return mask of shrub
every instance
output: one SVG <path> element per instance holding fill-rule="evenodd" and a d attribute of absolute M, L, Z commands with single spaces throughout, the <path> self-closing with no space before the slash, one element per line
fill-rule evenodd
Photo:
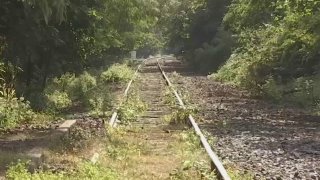
<path fill-rule="evenodd" d="M 283 93 L 281 88 L 274 79 L 275 78 L 271 77 L 267 80 L 266 79 L 266 83 L 262 85 L 261 89 L 263 93 L 269 97 L 271 97 L 273 99 L 278 101 L 281 100 L 282 96 Z"/>
<path fill-rule="evenodd" d="M 38 179 L 58 180 L 64 178 L 64 175 L 61 173 L 55 173 L 55 174 L 51 172 L 39 172 L 32 174 L 27 170 L 28 163 L 20 162 L 15 165 L 10 166 L 6 174 L 6 178 L 12 180 L 16 180 L 23 179 L 25 180 Z"/>
<path fill-rule="evenodd" d="M 109 90 L 107 86 L 103 84 L 101 84 L 95 88 L 93 92 L 92 92 L 88 95 L 89 105 L 91 111 L 90 114 L 95 116 L 99 116 L 104 115 L 105 111 L 109 108 L 111 107 L 111 99 L 108 92 Z"/>
<path fill-rule="evenodd" d="M 100 179 L 111 180 L 118 179 L 118 177 L 117 173 L 108 168 L 103 167 L 102 165 L 89 163 L 81 163 L 78 169 L 78 171 L 75 179 L 93 179 L 91 180 Z M 72 179 L 71 177 L 70 179 Z"/>
<path fill-rule="evenodd" d="M 224 18 L 224 26 L 233 32 L 237 40 L 237 48 L 233 50 L 232 55 L 226 63 L 218 72 L 214 77 L 219 80 L 227 81 L 246 88 L 251 91 L 256 92 L 260 90 L 269 97 L 303 106 L 314 106 L 319 98 L 319 81 L 313 77 L 309 77 L 318 73 L 319 65 L 319 55 L 318 51 L 320 46 L 319 41 L 320 35 L 316 29 L 319 25 L 320 16 L 319 11 L 320 4 L 316 1 L 305 1 L 303 5 L 292 2 L 282 1 L 272 4 L 262 1 L 254 3 L 247 1 L 233 1 L 227 13 Z M 270 79 L 271 76 L 276 79 Z"/>
<path fill-rule="evenodd" d="M 71 94 L 75 88 L 75 87 L 77 84 L 77 80 L 75 76 L 75 74 L 68 73 L 64 73 L 61 77 L 57 78 L 55 78 L 50 82 L 47 85 L 45 91 L 48 94 L 52 93 L 58 90 L 58 91 L 63 92 L 67 92 L 65 93 Z"/>
<path fill-rule="evenodd" d="M 316 107 L 318 102 L 320 98 L 320 84 L 319 77 L 315 76 L 313 77 L 301 77 L 296 79 L 292 81 L 287 85 L 286 89 L 291 89 L 292 93 L 290 93 L 286 94 L 285 99 L 290 102 L 294 103 L 301 106 L 307 107 L 314 106 Z"/>
<path fill-rule="evenodd" d="M 189 118 L 188 120 L 189 115 L 194 113 L 193 109 L 184 109 L 179 107 L 177 108 L 169 115 L 164 118 L 170 123 L 173 124 L 181 124 L 185 125 L 189 124 Z"/>
<path fill-rule="evenodd" d="M 105 71 L 101 74 L 101 78 L 103 81 L 110 82 L 127 82 L 131 80 L 131 79 L 134 75 L 134 70 L 131 69 L 128 65 L 122 64 L 114 64 L 106 71 Z"/>
<path fill-rule="evenodd" d="M 124 64 L 125 64 L 129 67 L 133 68 L 138 66 L 140 63 L 138 60 L 126 59 L 124 60 Z"/>
<path fill-rule="evenodd" d="M 6 129 L 15 127 L 16 126 L 20 123 L 24 121 L 28 121 L 33 119 L 34 115 L 35 115 L 30 106 L 29 102 L 24 100 L 23 98 L 15 98 L 17 97 L 10 98 L 6 98 L 0 97 L 0 128 Z"/>
<path fill-rule="evenodd" d="M 62 92 L 55 90 L 52 94 L 48 94 L 47 96 L 48 100 L 48 107 L 53 110 L 57 110 L 59 111 L 67 108 L 71 106 L 72 104 L 72 102 L 69 96 L 66 92 Z"/>
<path fill-rule="evenodd" d="M 45 92 L 47 99 L 47 106 L 54 110 L 61 110 L 65 109 L 69 107 L 74 103 L 79 102 L 85 106 L 87 106 L 90 104 L 88 95 L 93 89 L 97 87 L 97 81 L 95 77 L 86 72 L 77 77 L 73 74 L 67 73 L 63 75 L 59 78 L 55 78 L 52 82 L 48 84 L 47 89 L 46 87 Z"/>
<path fill-rule="evenodd" d="M 121 105 L 118 111 L 118 115 L 121 122 L 126 123 L 133 121 L 144 112 L 147 108 L 146 104 L 142 101 L 141 100 L 139 96 L 134 92 L 134 93 L 129 94 L 126 101 Z"/>
<path fill-rule="evenodd" d="M 78 77 L 75 81 L 77 85 L 75 87 L 73 90 L 73 92 L 78 92 L 80 93 L 77 98 L 82 97 L 84 97 L 90 90 L 94 89 L 97 85 L 97 81 L 95 77 L 91 75 L 87 72 L 86 71 Z"/>
<path fill-rule="evenodd" d="M 304 107 L 310 107 L 314 106 L 316 110 L 317 108 L 317 103 L 319 102 L 320 96 L 320 81 L 318 76 L 314 76 L 310 77 L 300 77 L 292 80 L 284 84 L 285 83 L 278 82 L 272 77 L 268 78 L 265 83 L 261 86 L 261 90 L 263 94 L 264 95 L 273 99 L 273 100 L 285 102 L 289 102 L 292 104 L 298 105 Z"/>

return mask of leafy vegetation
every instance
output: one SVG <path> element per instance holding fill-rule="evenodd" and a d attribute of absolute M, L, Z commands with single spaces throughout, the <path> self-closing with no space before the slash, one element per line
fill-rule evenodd
<path fill-rule="evenodd" d="M 59 78 L 54 78 L 51 83 L 50 82 L 45 90 L 45 92 L 47 99 L 48 108 L 54 110 L 63 110 L 69 108 L 74 104 L 78 102 L 83 104 L 86 107 L 89 103 L 88 95 L 97 87 L 97 81 L 95 77 L 91 75 L 86 71 L 77 77 L 73 74 L 67 73 L 63 75 Z"/>
<path fill-rule="evenodd" d="M 318 30 L 319 24 L 319 2 L 315 0 L 307 0 L 289 1 L 281 0 L 267 1 L 239 0 L 229 1 L 215 0 L 211 1 L 201 0 L 188 1 L 188 8 L 181 3 L 172 8 L 171 12 L 183 12 L 169 17 L 167 21 L 170 33 L 168 33 L 169 40 L 168 45 L 198 70 L 206 73 L 215 72 L 211 77 L 218 80 L 231 83 L 249 89 L 253 94 L 272 98 L 278 102 L 289 102 L 308 107 L 318 107 L 319 93 L 310 89 L 317 89 L 319 82 L 319 40 L 320 34 Z M 305 87 L 301 89 L 302 83 Z"/>
<path fill-rule="evenodd" d="M 22 124 L 45 123 L 53 118 L 47 114 L 65 113 L 73 110 L 90 112 L 93 116 L 105 116 L 111 105 L 109 89 L 120 82 L 128 82 L 133 76 L 135 62 L 129 61 L 124 64 L 119 64 L 129 51 L 136 50 L 141 58 L 160 51 L 173 52 L 180 56 L 198 71 L 209 73 L 216 80 L 231 83 L 249 90 L 255 95 L 263 96 L 278 102 L 287 102 L 304 107 L 312 108 L 320 113 L 320 74 L 319 70 L 320 26 L 320 2 L 316 0 L 298 0 L 294 1 L 280 0 L 265 1 L 261 0 L 184 0 L 177 1 L 167 0 L 114 0 L 106 1 L 40 0 L 1 0 L 0 8 L 0 129 L 5 130 L 17 127 Z M 76 172 L 65 172 L 57 173 L 41 171 L 32 174 L 27 171 L 24 162 L 10 167 L 6 177 L 10 179 L 57 179 L 74 177 L 92 179 L 106 178 L 113 179 L 119 177 L 112 170 L 85 163 L 79 166 Z M 123 123 L 130 123 L 147 108 L 135 91 L 131 92 L 119 108 L 119 117 Z M 209 178 L 210 173 L 201 161 L 186 161 L 181 168 L 172 173 L 172 178 L 188 178 L 190 174 L 184 172 L 190 171 L 195 175 Z M 132 152 L 137 154 L 142 147 L 126 143 L 112 144 L 124 139 L 109 139 L 110 145 L 106 152 L 110 157 L 125 159 Z M 171 92 L 166 91 L 166 103 L 176 109 L 168 118 L 171 122 L 185 124 L 188 114 L 196 112 L 196 108 L 191 107 L 186 110 L 177 107 L 175 98 Z M 64 140 L 68 149 L 80 149 L 92 134 L 76 130 L 71 132 Z M 197 139 L 186 134 L 188 145 L 183 149 L 194 153 Z M 120 151 L 122 147 L 132 148 L 128 152 Z M 188 98 L 185 93 L 182 98 L 187 102 Z"/>
<path fill-rule="evenodd" d="M 33 110 L 40 110 L 50 114 L 54 113 L 54 114 L 68 111 L 75 107 L 79 110 L 84 111 L 89 111 L 91 115 L 98 116 L 105 115 L 106 110 L 110 109 L 111 103 L 109 91 L 109 81 L 106 80 L 104 75 L 109 74 L 108 78 L 120 80 L 126 80 L 131 79 L 134 73 L 132 69 L 126 65 L 113 65 L 108 70 L 101 73 L 95 72 L 98 75 L 92 75 L 86 71 L 78 75 L 71 73 L 66 73 L 59 77 L 54 78 L 47 83 L 46 87 L 42 93 L 36 93 L 38 105 L 30 106 L 30 103 L 22 97 L 20 98 L 16 97 L 15 91 L 12 86 L 8 87 L 4 84 L 2 92 L 2 97 L 0 97 L 0 113 L 1 117 L 0 126 L 4 128 L 12 128 L 24 122 L 36 122 L 37 119 L 45 118 L 43 113 L 37 113 Z M 142 107 L 138 104 L 134 104 L 139 101 L 131 99 L 127 101 L 127 106 L 123 106 L 122 111 L 126 118 L 129 118 L 128 108 L 133 107 L 137 107 L 134 111 L 140 111 Z"/>
<path fill-rule="evenodd" d="M 178 107 L 176 107 L 172 112 L 172 113 L 166 116 L 165 115 L 165 120 L 172 124 L 173 124 L 189 125 L 190 123 L 188 118 L 190 114 L 191 115 L 195 114 L 195 109 L 189 108 L 185 109 Z"/>
<path fill-rule="evenodd" d="M 69 172 L 60 172 L 56 173 L 49 171 L 39 171 L 35 173 L 30 173 L 27 169 L 28 163 L 18 162 L 20 163 L 10 166 L 8 172 L 7 170 L 6 178 L 12 180 L 26 179 L 24 180 L 39 179 L 57 180 L 62 179 L 96 179 L 117 179 L 117 174 L 111 170 L 102 166 L 98 164 L 94 164 L 87 162 L 80 163 L 76 171 L 69 174 L 67 173 Z"/>
<path fill-rule="evenodd" d="M 140 98 L 140 97 L 136 91 L 131 91 L 133 92 L 130 92 L 126 98 L 126 99 L 121 105 L 119 108 L 118 113 L 119 118 L 122 123 L 129 123 L 136 120 L 136 118 L 140 116 L 146 111 L 147 107 L 147 106 Z"/>
<path fill-rule="evenodd" d="M 129 67 L 125 64 L 114 64 L 106 71 L 104 71 L 101 75 L 102 80 L 108 82 L 129 82 L 133 77 L 135 72 Z"/>
<path fill-rule="evenodd" d="M 32 120 L 35 115 L 27 101 L 26 103 L 23 98 L 19 98 L 21 99 L 14 97 L 8 99 L 6 98 L 0 98 L 0 127 L 5 128 L 12 128 L 16 126 L 20 123 L 22 122 L 26 122 Z"/>
<path fill-rule="evenodd" d="M 275 1 L 271 3 L 259 2 L 248 1 L 236 1 L 230 6 L 229 10 L 224 19 L 224 25 L 237 35 L 238 47 L 234 51 L 231 57 L 218 73 L 215 77 L 222 80 L 230 81 L 244 87 L 255 89 L 257 93 L 262 93 L 274 98 L 276 100 L 292 100 L 289 96 L 301 96 L 303 94 L 305 103 L 302 103 L 307 106 L 316 103 L 320 97 L 318 93 L 312 93 L 305 88 L 310 89 L 317 86 L 318 82 L 316 77 L 318 73 L 317 68 L 319 64 L 317 60 L 319 56 L 318 52 L 319 46 L 318 40 L 320 36 L 317 30 L 319 14 L 319 2 L 315 1 L 305 1 L 303 0 L 295 2 L 281 1 Z M 297 103 L 301 102 L 301 98 L 297 98 Z M 308 96 L 314 96 L 309 99 Z M 237 14 L 241 14 L 240 18 Z"/>
<path fill-rule="evenodd" d="M 167 121 L 172 124 L 188 125 L 190 124 L 189 119 L 189 115 L 196 115 L 199 110 L 194 106 L 190 103 L 190 97 L 186 90 L 184 91 L 180 89 L 179 88 L 178 92 L 185 92 L 179 94 L 186 106 L 186 108 L 184 108 L 180 107 L 174 94 L 171 87 L 167 87 L 164 92 L 163 96 L 164 98 L 163 99 L 164 103 L 170 106 L 172 111 L 171 114 L 165 116 L 163 120 Z M 174 72 L 172 77 L 173 81 L 174 82 L 181 78 L 179 74 L 175 72 Z M 174 88 L 177 90 L 176 86 Z"/>
<path fill-rule="evenodd" d="M 75 127 L 77 126 L 73 127 L 69 130 L 69 133 L 61 137 L 61 142 L 60 147 L 59 147 L 61 151 L 76 152 L 77 152 L 83 149 L 86 149 L 92 141 L 96 137 L 93 131 L 92 130 L 84 129 L 80 127 Z"/>
<path fill-rule="evenodd" d="M 84 1 L 78 2 L 60 0 L 55 3 L 45 0 L 40 2 L 29 0 L 26 1 L 18 0 L 13 1 L 7 0 L 2 2 L 1 7 L 1 23 L 0 36 L 3 41 L 5 54 L 4 58 L 5 62 L 11 62 L 15 65 L 23 69 L 18 78 L 21 86 L 25 87 L 22 91 L 26 90 L 33 87 L 38 83 L 45 87 L 47 79 L 53 76 L 58 76 L 66 72 L 71 71 L 78 72 L 93 64 L 99 64 L 95 61 L 104 61 L 103 59 L 108 58 L 110 62 L 118 56 L 121 56 L 131 50 L 146 48 L 157 49 L 159 40 L 153 32 L 149 30 L 156 22 L 155 9 L 151 8 L 155 2 L 151 1 L 127 1 L 123 0 L 117 1 L 98 1 L 88 2 Z"/>
<path fill-rule="evenodd" d="M 158 1 L 149 0 L 145 1 L 136 0 L 130 1 L 123 0 L 115 1 L 73 1 L 63 0 L 53 1 L 45 0 L 41 1 L 25 0 L 3 0 L 0 7 L 0 73 L 9 73 L 5 68 L 11 66 L 16 78 L 1 77 L 1 85 L 8 82 L 15 89 L 18 98 L 23 97 L 30 102 L 31 108 L 38 111 L 48 107 L 56 111 L 62 111 L 68 108 L 75 97 L 83 98 L 83 93 L 89 93 L 96 80 L 84 71 L 89 69 L 105 67 L 115 62 L 119 62 L 132 50 L 138 51 L 138 56 L 146 56 L 159 50 L 163 44 L 163 38 L 154 28 L 158 21 Z M 102 106 L 90 101 L 86 103 L 95 106 Z M 113 78 L 113 74 L 107 74 L 107 78 Z M 80 87 L 80 91 L 69 92 L 76 89 Z M 119 78 L 129 78 L 127 74 Z M 71 81 L 62 82 L 64 78 Z M 125 72 L 130 73 L 127 68 Z M 56 78 L 56 82 L 51 81 Z"/>
<path fill-rule="evenodd" d="M 210 170 L 210 163 L 206 154 L 204 150 L 200 145 L 200 140 L 198 136 L 192 130 L 188 131 L 185 131 L 180 133 L 176 135 L 178 139 L 178 141 L 177 142 L 173 144 L 173 148 L 176 148 L 178 152 L 179 156 L 180 156 L 184 159 L 186 159 L 179 168 L 175 169 L 170 175 L 171 179 L 197 179 L 201 178 L 208 179 L 212 180 L 217 179 L 214 172 Z"/>

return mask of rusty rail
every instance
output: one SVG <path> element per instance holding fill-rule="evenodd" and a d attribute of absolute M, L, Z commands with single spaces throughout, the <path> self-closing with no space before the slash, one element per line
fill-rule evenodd
<path fill-rule="evenodd" d="M 145 59 L 138 67 L 134 74 L 134 75 L 130 81 L 129 82 L 124 92 L 123 98 L 122 99 L 125 99 L 128 95 L 129 90 L 140 69 L 141 67 L 147 59 Z M 109 121 L 109 125 L 112 127 L 115 127 L 117 123 L 116 120 L 117 120 L 119 107 L 122 105 L 123 101 L 123 100 L 119 103 L 119 105 L 113 113 Z"/>
<path fill-rule="evenodd" d="M 217 173 L 220 179 L 227 180 L 231 180 L 231 179 L 223 165 L 216 154 L 212 149 L 210 145 L 205 137 L 201 131 L 198 125 L 193 117 L 189 114 L 188 118 L 194 129 L 196 133 L 199 137 L 203 146 L 205 149 L 211 160 L 211 165 L 214 170 L 216 170 Z M 170 87 L 178 101 L 180 106 L 184 109 L 186 109 L 186 107 L 184 103 L 181 98 L 177 92 L 174 88 L 172 84 L 162 68 L 159 62 L 159 59 L 157 59 L 157 61 L 158 67 L 161 72 L 163 77 L 166 81 L 169 87 Z"/>

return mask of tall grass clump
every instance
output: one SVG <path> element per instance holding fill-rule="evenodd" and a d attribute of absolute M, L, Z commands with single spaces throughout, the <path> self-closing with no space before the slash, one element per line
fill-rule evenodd
<path fill-rule="evenodd" d="M 139 94 L 138 96 L 137 92 L 131 92 L 128 96 L 126 100 L 123 102 L 119 108 L 118 112 L 119 118 L 122 123 L 129 123 L 133 121 L 147 110 L 147 105 L 141 100 Z"/>
<path fill-rule="evenodd" d="M 20 124 L 20 123 L 30 121 L 35 117 L 35 114 L 29 105 L 31 104 L 22 97 L 17 97 L 14 87 L 15 72 L 12 70 L 14 66 L 8 65 L 10 66 L 6 66 L 2 63 L 0 63 L 0 129 L 8 129 L 13 128 Z"/>
<path fill-rule="evenodd" d="M 0 97 L 0 129 L 8 129 L 13 128 L 20 124 L 21 123 L 31 121 L 35 116 L 35 114 L 31 108 L 29 102 L 24 100 L 23 98 L 19 98 L 15 97 L 7 98 Z"/>
<path fill-rule="evenodd" d="M 47 106 L 50 110 L 57 111 L 62 111 L 69 108 L 75 104 L 81 104 L 85 106 L 89 104 L 88 94 L 92 91 L 97 87 L 97 82 L 96 78 L 87 72 L 84 72 L 77 77 L 75 74 L 67 73 L 58 78 L 54 78 L 47 86 L 45 90 L 45 94 L 47 99 Z"/>
<path fill-rule="evenodd" d="M 123 64 L 115 64 L 113 65 L 101 74 L 101 79 L 106 82 L 129 82 L 134 75 L 135 71 L 128 66 L 129 65 Z"/>

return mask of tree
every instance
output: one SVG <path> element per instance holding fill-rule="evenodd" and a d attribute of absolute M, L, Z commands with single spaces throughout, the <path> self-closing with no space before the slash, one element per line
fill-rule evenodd
<path fill-rule="evenodd" d="M 160 49 L 163 43 L 155 27 L 157 20 L 157 1 L 151 0 L 144 1 L 136 0 L 93 0 L 93 1 L 81 0 L 2 0 L 0 6 L 0 36 L 4 42 L 2 58 L 4 63 L 8 65 L 11 64 L 22 70 L 18 75 L 16 83 L 18 95 L 23 95 L 32 98 L 34 92 L 39 93 L 45 88 L 48 79 L 62 74 L 66 72 L 72 72 L 79 73 L 90 66 L 95 65 L 105 65 L 106 60 L 118 60 L 125 54 L 132 50 L 142 50 L 151 53 Z"/>

